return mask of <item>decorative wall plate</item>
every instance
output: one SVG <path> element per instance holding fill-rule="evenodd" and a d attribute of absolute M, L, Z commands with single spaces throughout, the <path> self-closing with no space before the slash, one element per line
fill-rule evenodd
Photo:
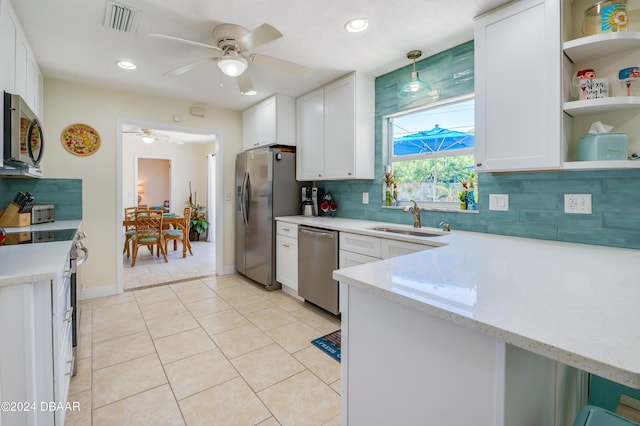
<path fill-rule="evenodd" d="M 61 143 L 67 151 L 75 155 L 82 156 L 86 156 L 94 154 L 100 148 L 100 134 L 89 125 L 78 123 L 67 126 L 61 133 Z"/>

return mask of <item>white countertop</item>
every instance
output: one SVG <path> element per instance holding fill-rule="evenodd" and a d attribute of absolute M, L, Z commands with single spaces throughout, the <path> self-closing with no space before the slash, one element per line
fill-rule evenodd
<path fill-rule="evenodd" d="M 4 286 L 45 280 L 54 279 L 65 263 L 67 255 L 71 247 L 72 241 L 66 241 L 31 244 L 22 244 L 7 246 L 0 246 L 0 287 Z M 67 220 L 24 227 L 6 227 L 5 232 L 27 232 L 36 230 L 79 229 L 81 220 Z"/>
<path fill-rule="evenodd" d="M 450 234 L 429 239 L 442 246 L 430 250 L 335 271 L 334 278 L 348 285 L 352 285 L 533 352 L 635 388 L 640 388 L 640 278 L 637 267 L 640 254 L 639 250 L 551 241 L 460 231 L 454 229 Z M 307 218 L 295 216 L 276 219 L 343 231 L 367 233 L 373 222 L 333 218 Z M 408 241 L 417 241 L 412 237 L 403 237 Z"/>

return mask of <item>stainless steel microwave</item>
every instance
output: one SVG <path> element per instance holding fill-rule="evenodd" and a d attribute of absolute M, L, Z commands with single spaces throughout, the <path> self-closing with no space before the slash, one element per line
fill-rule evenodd
<path fill-rule="evenodd" d="M 44 137 L 42 127 L 36 115 L 19 95 L 4 92 L 3 125 L 3 169 L 2 174 L 10 174 L 39 177 L 43 174 L 40 165 L 44 151 Z"/>

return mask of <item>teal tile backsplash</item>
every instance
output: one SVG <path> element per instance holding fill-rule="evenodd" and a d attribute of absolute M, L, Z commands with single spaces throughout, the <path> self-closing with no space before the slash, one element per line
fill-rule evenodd
<path fill-rule="evenodd" d="M 15 195 L 18 191 L 27 192 L 31 192 L 35 199 L 36 204 L 53 204 L 55 208 L 55 216 L 56 220 L 78 220 L 82 219 L 82 179 L 35 179 L 13 178 L 0 178 L 0 209 L 4 208 L 8 203 L 12 201 Z"/>
<path fill-rule="evenodd" d="M 609 170 L 605 171 L 582 171 L 479 174 L 479 209 L 477 213 L 426 211 L 422 213 L 423 226 L 437 227 L 442 220 L 449 223 L 453 229 L 553 240 L 633 248 L 640 248 L 640 170 Z M 372 180 L 316 182 L 332 193 L 339 204 L 338 216 L 396 223 L 412 224 L 412 216 L 398 209 L 382 208 L 383 178 L 386 155 L 382 149 L 382 116 L 417 106 L 397 96 L 397 89 L 409 79 L 412 65 L 410 65 L 376 78 L 375 149 L 376 178 Z M 441 99 L 472 93 L 474 89 L 473 42 L 471 41 L 415 63 L 422 79 L 429 82 L 438 92 Z M 592 215 L 564 214 L 564 194 L 592 194 Z M 489 193 L 509 194 L 509 211 L 488 211 Z M 370 204 L 362 204 L 362 192 L 370 192 Z"/>

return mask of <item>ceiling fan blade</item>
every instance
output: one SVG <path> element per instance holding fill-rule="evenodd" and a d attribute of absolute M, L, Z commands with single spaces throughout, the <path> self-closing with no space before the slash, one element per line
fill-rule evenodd
<path fill-rule="evenodd" d="M 202 47 L 219 51 L 223 51 L 219 47 L 199 42 L 167 35 L 155 33 L 152 33 L 147 36 L 162 38 L 192 45 L 199 47 Z"/>
<path fill-rule="evenodd" d="M 279 38 L 283 36 L 277 29 L 270 25 L 265 23 L 248 33 L 238 40 L 238 44 L 242 50 L 251 50 L 257 47 Z"/>
<path fill-rule="evenodd" d="M 213 57 L 211 58 L 206 58 L 184 65 L 172 70 L 163 73 L 163 75 L 178 75 L 186 72 L 201 64 L 209 62 L 215 62 L 217 58 Z"/>
<path fill-rule="evenodd" d="M 242 94 L 247 95 L 252 95 L 256 93 L 249 75 L 250 74 L 246 71 L 239 76 L 235 78 L 237 84 Z"/>
<path fill-rule="evenodd" d="M 249 58 L 252 63 L 260 64 L 268 66 L 288 73 L 297 75 L 303 77 L 309 77 L 312 73 L 312 69 L 299 64 L 277 58 L 265 55 L 257 54 L 252 54 Z"/>

